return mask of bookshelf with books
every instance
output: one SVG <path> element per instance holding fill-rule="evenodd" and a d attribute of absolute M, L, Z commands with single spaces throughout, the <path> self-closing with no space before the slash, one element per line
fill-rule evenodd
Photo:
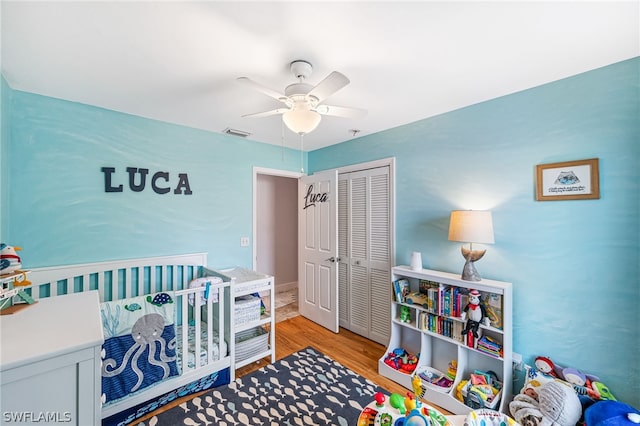
<path fill-rule="evenodd" d="M 419 271 L 412 270 L 409 266 L 397 266 L 392 269 L 391 335 L 386 353 L 379 359 L 379 373 L 412 390 L 412 376 L 418 374 L 423 381 L 423 393 L 422 398 L 455 414 L 468 414 L 473 408 L 456 397 L 456 388 L 462 388 L 472 375 L 481 372 L 493 372 L 497 378 L 497 393 L 485 405 L 506 412 L 511 393 L 512 375 L 512 283 L 483 279 L 479 281 L 464 281 L 456 274 L 424 269 Z M 480 324 L 475 337 L 472 332 L 463 334 L 466 322 L 460 317 L 469 302 L 470 290 L 479 290 L 489 324 Z M 391 363 L 385 362 L 390 354 L 402 349 L 407 353 L 415 355 L 417 360 L 411 369 L 395 369 Z M 449 387 L 440 388 L 424 380 L 425 369 L 432 377 L 437 372 L 447 372 Z"/>

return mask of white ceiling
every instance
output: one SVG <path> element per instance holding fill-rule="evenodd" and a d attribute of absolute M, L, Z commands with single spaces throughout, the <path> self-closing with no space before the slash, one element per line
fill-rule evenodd
<path fill-rule="evenodd" d="M 317 130 L 305 136 L 305 150 L 312 150 L 354 138 L 351 129 L 361 130 L 356 136 L 363 136 L 553 81 L 640 55 L 640 1 L 609 1 L 533 2 L 511 1 L 384 2 L 364 1 L 298 2 L 144 1 L 76 2 L 56 1 L 41 2 L 1 0 L 2 73 L 12 88 L 215 132 L 228 128 L 249 131 L 253 140 L 278 145 L 282 143 L 281 117 L 241 118 L 245 114 L 277 108 L 282 104 L 235 81 L 237 77 L 246 76 L 280 92 L 296 79 L 289 72 L 289 62 L 301 58 L 315 65 L 308 82 L 314 85 L 335 70 L 345 74 L 352 82 L 329 98 L 327 104 L 368 109 L 366 118 L 350 119 L 324 116 Z M 299 137 L 285 129 L 285 145 L 299 149 Z"/>

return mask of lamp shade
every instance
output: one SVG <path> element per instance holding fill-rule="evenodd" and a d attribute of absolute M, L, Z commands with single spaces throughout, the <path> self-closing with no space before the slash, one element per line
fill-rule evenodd
<path fill-rule="evenodd" d="M 455 210 L 451 212 L 448 239 L 451 241 L 474 243 L 483 243 L 494 244 L 494 237 L 492 219 L 492 215 L 490 211 L 471 210 Z"/>
<path fill-rule="evenodd" d="M 294 109 L 284 113 L 282 118 L 286 126 L 292 131 L 298 134 L 307 134 L 314 130 L 319 124 L 321 120 L 321 116 L 318 112 L 306 109 Z"/>

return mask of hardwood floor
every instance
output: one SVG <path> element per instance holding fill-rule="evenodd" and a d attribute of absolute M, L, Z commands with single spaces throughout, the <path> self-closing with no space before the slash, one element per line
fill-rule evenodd
<path fill-rule="evenodd" d="M 399 393 L 404 394 L 408 391 L 400 385 L 378 374 L 378 360 L 386 350 L 384 346 L 342 328 L 338 335 L 299 315 L 276 324 L 276 358 L 280 359 L 295 352 L 310 346 L 337 361 L 348 368 L 369 379 L 392 393 Z M 266 365 L 269 359 L 265 358 L 257 363 L 252 364 L 236 370 L 236 375 L 240 377 Z"/>
<path fill-rule="evenodd" d="M 276 323 L 276 358 L 281 359 L 308 346 L 312 346 L 319 351 L 337 361 L 346 367 L 369 379 L 391 393 L 406 394 L 407 389 L 385 377 L 378 374 L 378 361 L 385 351 L 385 347 L 368 339 L 342 328 L 338 334 L 334 333 L 299 315 Z M 270 358 L 265 358 L 257 362 L 236 370 L 236 377 L 241 377 L 254 371 L 268 364 Z M 197 394 L 177 400 L 155 412 L 138 420 L 136 423 L 149 418 L 154 414 L 164 411 L 196 396 Z M 440 410 L 447 415 L 447 410 Z M 204 391 L 199 394 L 203 394 L 210 391 Z"/>

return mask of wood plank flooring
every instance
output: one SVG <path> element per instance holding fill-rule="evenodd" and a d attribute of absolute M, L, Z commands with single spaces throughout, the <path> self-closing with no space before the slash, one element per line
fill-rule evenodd
<path fill-rule="evenodd" d="M 276 324 L 276 358 L 280 359 L 304 348 L 311 346 L 350 369 L 367 378 L 389 391 L 403 394 L 408 391 L 400 385 L 378 374 L 378 360 L 384 354 L 386 347 L 342 328 L 338 334 L 332 332 L 301 316 L 296 316 Z M 240 377 L 266 365 L 269 360 L 265 358 L 257 363 L 252 364 L 236 370 L 236 375 Z"/>
<path fill-rule="evenodd" d="M 393 381 L 378 374 L 378 360 L 384 354 L 386 347 L 343 328 L 336 334 L 301 316 L 296 316 L 276 323 L 276 358 L 281 359 L 308 346 L 312 346 L 319 351 L 337 361 L 341 364 L 377 384 L 391 393 L 406 394 L 407 389 Z M 268 364 L 270 358 L 265 358 L 257 362 L 236 370 L 236 377 L 241 377 L 254 371 Z M 177 400 L 155 412 L 136 421 L 136 423 L 149 418 L 154 414 L 164 411 L 196 396 L 191 394 L 190 396 Z M 440 410 L 447 415 L 447 410 Z"/>

